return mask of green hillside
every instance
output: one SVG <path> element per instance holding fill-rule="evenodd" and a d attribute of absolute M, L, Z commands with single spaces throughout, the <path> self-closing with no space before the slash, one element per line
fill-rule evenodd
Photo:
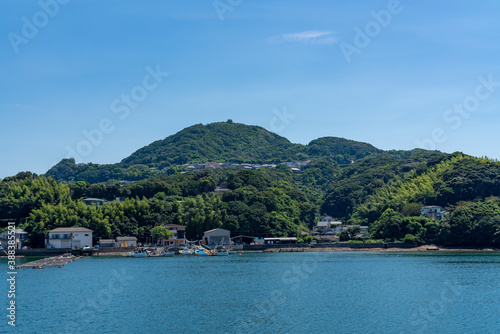
<path fill-rule="evenodd" d="M 119 163 L 107 165 L 91 164 L 75 164 L 74 159 L 64 159 L 44 174 L 57 180 L 66 182 L 83 181 L 93 183 L 106 182 L 110 180 L 122 180 L 135 181 L 161 175 L 170 174 L 178 171 L 176 166 L 188 163 L 223 162 L 248 163 L 276 163 L 286 161 L 324 160 L 339 165 L 345 165 L 364 157 L 383 152 L 369 144 L 333 137 L 327 137 L 314 140 L 306 146 L 292 143 L 287 139 L 258 126 L 251 126 L 228 121 L 204 125 L 199 124 L 186 128 L 162 140 L 155 141 L 151 144 L 140 149 Z"/>
<path fill-rule="evenodd" d="M 181 131 L 162 140 L 157 141 L 136 151 L 130 156 L 122 160 L 123 167 L 140 164 L 162 168 L 171 165 L 176 165 L 188 163 L 198 163 L 210 161 L 217 162 L 224 162 L 228 161 L 253 163 L 262 162 L 287 161 L 291 160 L 298 161 L 307 157 L 301 154 L 304 150 L 304 146 L 293 144 L 286 139 L 257 126 L 251 126 L 229 122 L 221 122 L 204 125 L 199 124 L 186 128 Z"/>

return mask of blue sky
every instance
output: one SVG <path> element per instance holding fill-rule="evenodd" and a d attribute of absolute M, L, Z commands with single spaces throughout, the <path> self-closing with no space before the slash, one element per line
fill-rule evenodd
<path fill-rule="evenodd" d="M 28 170 L 42 174 L 63 158 L 76 153 L 77 162 L 115 163 L 155 140 L 162 139 L 190 125 L 228 120 L 260 126 L 276 132 L 293 142 L 305 144 L 318 137 L 333 136 L 368 142 L 382 149 L 434 148 L 446 152 L 461 151 L 468 154 L 499 159 L 500 125 L 500 39 L 499 2 L 414 1 L 258 0 L 185 1 L 151 0 L 72 0 L 4 1 L 0 3 L 1 92 L 0 97 L 0 178 Z"/>

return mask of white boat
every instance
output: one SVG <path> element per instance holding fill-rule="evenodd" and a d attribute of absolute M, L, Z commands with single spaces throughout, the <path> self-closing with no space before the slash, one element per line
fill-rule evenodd
<path fill-rule="evenodd" d="M 230 252 L 229 251 L 226 247 L 222 246 L 219 246 L 215 248 L 213 252 L 214 252 L 215 255 L 220 256 L 228 256 Z"/>
<path fill-rule="evenodd" d="M 147 252 L 146 252 L 141 248 L 139 248 L 135 250 L 130 252 L 125 255 L 122 256 L 126 257 L 130 257 L 141 258 L 147 257 Z"/>
<path fill-rule="evenodd" d="M 191 249 L 187 248 L 184 248 L 179 250 L 179 254 L 184 255 L 192 255 L 193 253 Z"/>

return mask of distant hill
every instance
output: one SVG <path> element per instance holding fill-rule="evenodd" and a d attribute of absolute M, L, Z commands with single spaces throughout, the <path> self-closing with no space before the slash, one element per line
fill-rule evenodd
<path fill-rule="evenodd" d="M 308 157 L 299 154 L 305 151 L 303 145 L 293 144 L 287 139 L 260 127 L 228 122 L 221 122 L 204 125 L 197 124 L 182 130 L 175 134 L 144 147 L 135 152 L 130 156 L 122 160 L 122 164 L 127 167 L 133 165 L 142 164 L 160 167 L 189 163 L 213 161 L 218 162 L 232 161 L 241 163 L 246 162 L 270 162 L 292 160 L 300 160 Z"/>
<path fill-rule="evenodd" d="M 166 168 L 187 163 L 222 162 L 251 163 L 264 163 L 290 161 L 323 160 L 339 165 L 345 165 L 365 157 L 382 153 L 383 151 L 369 144 L 335 137 L 325 137 L 311 141 L 308 145 L 294 144 L 287 139 L 258 126 L 253 126 L 226 121 L 204 125 L 196 124 L 164 139 L 156 141 L 138 150 L 119 163 L 107 165 L 89 164 L 77 165 L 73 159 L 65 159 L 50 169 L 45 175 L 60 181 L 84 181 L 92 183 L 105 182 L 109 180 L 139 180 L 162 174 L 158 171 Z"/>

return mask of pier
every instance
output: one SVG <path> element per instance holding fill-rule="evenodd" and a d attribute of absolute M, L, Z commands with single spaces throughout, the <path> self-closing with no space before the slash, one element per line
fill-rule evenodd
<path fill-rule="evenodd" d="M 51 257 L 29 262 L 23 264 L 16 267 L 16 269 L 24 268 L 43 269 L 47 267 L 58 267 L 60 268 L 69 263 L 78 260 L 83 256 L 72 256 L 68 254 L 64 254 L 66 255 Z"/>

